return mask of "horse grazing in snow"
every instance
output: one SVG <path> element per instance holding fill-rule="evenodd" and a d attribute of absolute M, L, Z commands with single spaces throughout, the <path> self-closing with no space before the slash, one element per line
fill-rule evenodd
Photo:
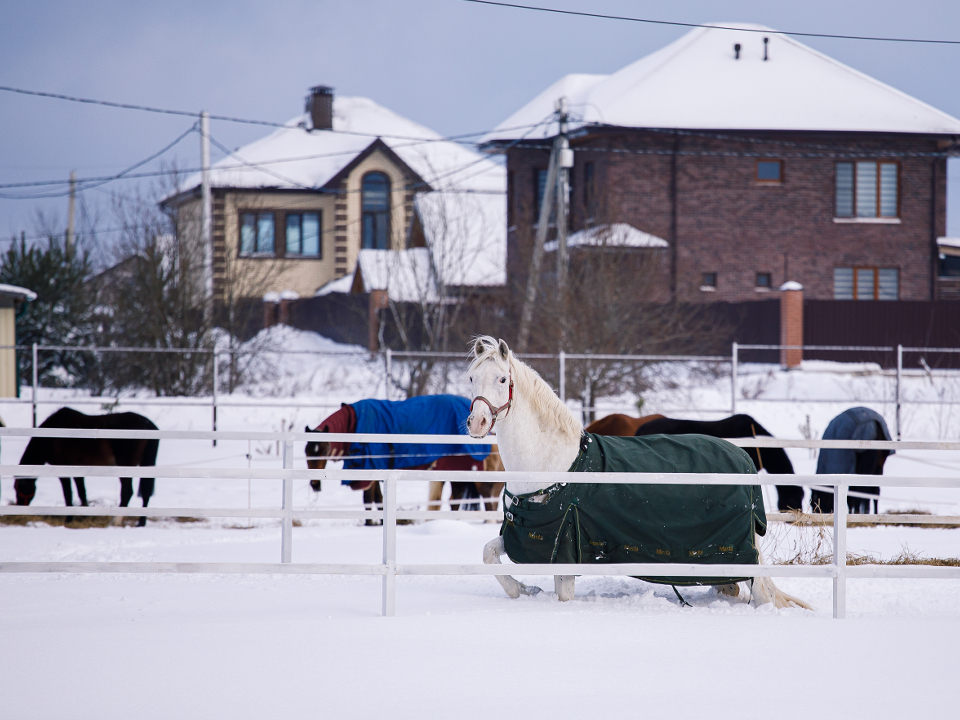
<path fill-rule="evenodd" d="M 306 432 L 335 433 L 462 434 L 469 411 L 469 400 L 453 395 L 430 395 L 413 397 L 403 401 L 365 400 L 345 405 L 313 429 L 307 427 Z M 319 440 L 307 443 L 306 450 L 309 469 L 324 469 L 328 459 L 343 459 L 345 469 L 412 469 L 474 471 L 496 468 L 497 462 L 490 453 L 490 446 L 474 445 L 404 444 L 328 442 Z M 495 498 L 486 502 L 488 510 L 496 510 L 503 483 L 465 481 L 451 483 L 451 504 L 453 508 L 468 508 L 481 498 Z M 365 507 L 371 508 L 382 502 L 382 493 L 379 483 L 359 481 L 346 483 L 356 490 L 363 490 Z M 443 483 L 431 483 L 428 509 L 439 509 Z M 321 481 L 311 481 L 311 486 L 316 492 L 321 490 Z"/>
<path fill-rule="evenodd" d="M 773 437 L 770 433 L 751 416 L 744 414 L 739 414 L 717 421 L 694 421 L 661 417 L 641 426 L 636 430 L 635 435 L 640 436 L 658 434 L 701 434 L 719 438 Z M 794 474 L 794 469 L 790 460 L 783 448 L 767 448 L 745 447 L 744 449 L 750 457 L 757 471 L 764 470 L 771 474 Z M 803 490 L 801 486 L 777 485 L 778 508 L 781 512 L 798 511 L 802 510 Z"/>
<path fill-rule="evenodd" d="M 155 466 L 159 439 L 64 438 L 32 437 L 20 460 L 20 465 L 28 465 Z M 90 416 L 70 408 L 61 408 L 43 421 L 39 428 L 130 430 L 158 430 L 157 426 L 144 416 L 131 412 Z M 36 478 L 19 477 L 15 481 L 17 505 L 29 505 L 36 494 Z M 154 490 L 155 478 L 140 478 L 138 494 L 146 508 Z M 121 478 L 120 507 L 127 507 L 133 495 L 132 477 Z M 60 477 L 66 507 L 74 505 L 70 477 Z M 78 499 L 83 507 L 88 505 L 84 477 L 75 477 Z M 147 518 L 141 517 L 137 525 L 144 526 Z"/>
<path fill-rule="evenodd" d="M 662 560 L 723 562 L 728 556 L 745 565 L 762 563 L 754 532 L 766 523 L 761 502 L 757 509 L 757 488 L 749 486 L 665 486 L 673 495 L 673 505 L 659 505 L 673 513 L 673 534 L 683 534 L 684 538 L 703 536 L 708 518 L 731 497 L 747 498 L 747 502 L 727 503 L 739 532 L 736 546 L 693 545 L 689 552 L 670 554 L 680 543 L 658 522 L 639 528 L 617 507 L 622 504 L 642 505 L 649 498 L 671 497 L 665 490 L 651 491 L 651 485 L 580 485 L 572 498 L 569 484 L 531 481 L 506 483 L 504 524 L 499 537 L 484 546 L 484 563 L 498 563 L 504 551 L 516 560 L 505 537 L 530 558 L 520 541 L 529 536 L 549 562 L 617 562 L 634 552 L 635 563 L 655 552 Z M 507 472 L 567 472 L 571 470 L 650 471 L 651 463 L 630 464 L 639 455 L 673 459 L 672 472 L 719 472 L 754 473 L 750 459 L 743 451 L 721 440 L 702 436 L 629 438 L 613 438 L 584 434 L 582 425 L 540 376 L 513 355 L 506 343 L 485 335 L 475 339 L 468 378 L 474 397 L 466 427 L 474 438 L 484 437 L 496 427 L 502 461 Z M 780 591 L 769 577 L 754 577 L 751 592 L 757 603 L 774 602 L 777 607 L 792 605 L 809 608 L 807 604 Z M 612 514 L 609 543 L 592 531 L 605 521 L 587 508 L 587 499 L 598 500 Z M 496 577 L 510 597 L 539 592 L 506 575 Z M 574 576 L 554 576 L 559 600 L 571 600 L 574 595 Z M 553 527 L 546 511 L 559 498 L 568 498 L 555 535 L 544 528 Z M 592 450 L 601 447 L 623 451 L 623 463 L 611 457 L 607 466 L 590 465 L 598 458 Z M 644 535 L 660 532 L 653 545 L 623 539 L 624 532 Z M 712 583 L 731 595 L 739 594 L 739 587 L 720 577 Z M 688 516 L 677 519 L 680 508 Z M 683 578 L 669 584 L 684 584 Z M 537 506 L 545 510 L 537 517 Z"/>

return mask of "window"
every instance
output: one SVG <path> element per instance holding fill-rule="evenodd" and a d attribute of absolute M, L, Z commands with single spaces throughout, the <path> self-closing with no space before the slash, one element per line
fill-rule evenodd
<path fill-rule="evenodd" d="M 756 164 L 756 181 L 763 183 L 781 183 L 783 174 L 782 169 L 782 160 L 759 160 Z"/>
<path fill-rule="evenodd" d="M 539 223 L 540 210 L 542 203 L 547 180 L 548 170 L 544 169 L 538 169 L 535 173 L 535 197 L 534 218 L 534 224 Z M 556 202 L 552 202 L 549 220 L 549 224 L 554 224 L 556 217 Z"/>
<path fill-rule="evenodd" d="M 772 278 L 771 273 L 767 272 L 756 272 L 755 288 L 758 290 L 771 290 Z"/>
<path fill-rule="evenodd" d="M 246 212 L 241 213 L 240 244 L 239 252 L 240 256 L 261 255 L 272 255 L 275 250 L 275 236 L 274 213 L 270 212 L 261 212 L 257 213 Z"/>
<path fill-rule="evenodd" d="M 856 162 L 836 162 L 836 202 L 835 217 L 840 218 L 897 218 L 899 214 L 899 200 L 898 183 L 899 165 L 893 162 L 858 161 Z"/>
<path fill-rule="evenodd" d="M 715 272 L 707 272 L 702 274 L 702 280 L 700 290 L 706 292 L 715 291 L 717 287 L 717 278 L 718 274 Z"/>
<path fill-rule="evenodd" d="M 388 249 L 390 245 L 390 180 L 384 173 L 372 172 L 364 176 L 362 183 L 362 238 L 361 247 L 365 249 Z"/>
<path fill-rule="evenodd" d="M 287 256 L 321 257 L 320 226 L 320 213 L 300 213 L 296 214 L 288 213 L 286 217 L 286 240 L 285 247 Z"/>
<path fill-rule="evenodd" d="M 893 268 L 860 267 L 852 268 L 834 268 L 834 299 L 863 300 L 897 300 L 899 295 L 898 278 L 898 269 Z"/>

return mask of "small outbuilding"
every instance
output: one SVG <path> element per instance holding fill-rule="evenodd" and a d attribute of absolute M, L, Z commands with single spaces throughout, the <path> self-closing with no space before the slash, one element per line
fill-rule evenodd
<path fill-rule="evenodd" d="M 18 391 L 16 353 L 15 349 L 16 341 L 16 319 L 26 302 L 35 300 L 38 296 L 34 292 L 22 287 L 5 284 L 0 284 L 0 397 L 17 397 Z"/>

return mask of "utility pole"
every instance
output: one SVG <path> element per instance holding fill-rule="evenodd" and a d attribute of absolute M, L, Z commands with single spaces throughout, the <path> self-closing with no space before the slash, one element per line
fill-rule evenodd
<path fill-rule="evenodd" d="M 204 312 L 208 322 L 212 319 L 213 301 L 213 254 L 212 231 L 212 200 L 210 182 L 210 153 L 209 130 L 209 114 L 204 110 L 200 115 L 201 157 L 201 196 L 202 201 L 201 216 L 201 240 L 203 247 Z"/>
<path fill-rule="evenodd" d="M 71 170 L 70 175 L 68 214 L 68 223 L 67 227 L 65 248 L 68 253 L 72 250 L 75 239 L 75 206 L 76 184 L 76 172 Z"/>
<path fill-rule="evenodd" d="M 564 350 L 566 343 L 566 312 L 568 259 L 567 235 L 569 215 L 569 172 L 574 162 L 573 152 L 570 148 L 567 133 L 567 99 L 562 97 L 558 100 L 557 107 L 559 125 L 558 144 L 556 151 L 558 155 L 557 208 L 556 216 L 557 220 L 557 301 L 561 316 L 561 333 L 559 350 Z"/>
<path fill-rule="evenodd" d="M 517 352 L 526 352 L 538 288 L 546 238 L 549 227 L 549 221 L 555 200 L 559 195 L 557 187 L 560 161 L 560 150 L 566 139 L 565 135 L 558 135 L 554 142 L 549 161 L 545 186 L 542 195 L 537 228 L 528 274 L 527 286 L 521 313 L 520 325 L 518 331 Z M 566 126 L 566 98 L 559 98 L 556 107 L 559 116 L 563 118 L 563 131 Z M 564 231 L 564 255 L 566 251 L 565 236 Z"/>

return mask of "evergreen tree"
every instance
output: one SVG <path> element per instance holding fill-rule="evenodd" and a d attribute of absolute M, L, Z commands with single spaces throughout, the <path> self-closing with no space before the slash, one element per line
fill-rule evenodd
<path fill-rule="evenodd" d="M 12 242 L 6 253 L 0 259 L 0 282 L 27 288 L 37 293 L 37 299 L 26 304 L 17 322 L 17 345 L 39 345 L 71 346 L 95 344 L 97 325 L 95 317 L 95 292 L 91 286 L 92 270 L 89 254 L 74 247 L 67 248 L 58 238 L 51 236 L 45 246 L 39 243 L 28 246 L 24 239 Z M 50 350 L 38 352 L 38 380 L 42 386 L 86 386 L 97 374 L 97 359 L 93 353 L 73 350 Z M 18 350 L 17 355 L 20 382 L 26 384 L 32 383 L 32 353 L 28 350 Z"/>

